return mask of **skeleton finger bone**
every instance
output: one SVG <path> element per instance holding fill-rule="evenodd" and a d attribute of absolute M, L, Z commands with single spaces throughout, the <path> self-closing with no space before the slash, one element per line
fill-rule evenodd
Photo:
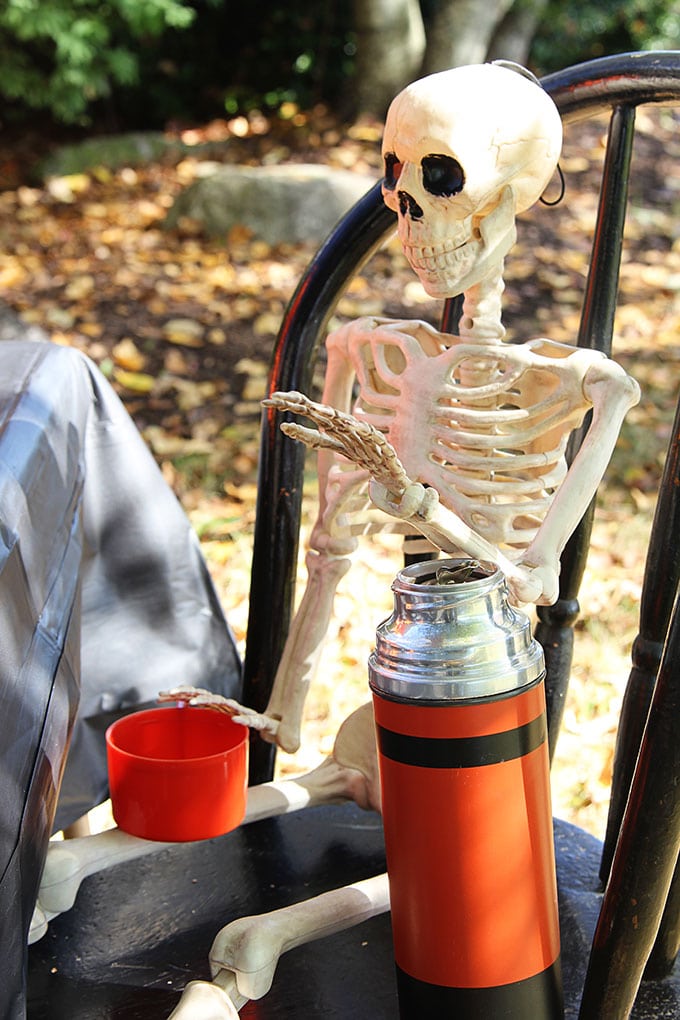
<path fill-rule="evenodd" d="M 259 731 L 273 737 L 278 729 L 278 720 L 272 718 L 245 706 L 233 699 L 229 699 L 207 690 L 186 685 L 180 685 L 169 690 L 160 692 L 157 697 L 158 703 L 177 703 L 210 708 L 228 715 L 237 723 Z"/>
<path fill-rule="evenodd" d="M 308 417 L 317 425 L 318 433 L 295 424 L 284 423 L 281 427 L 285 434 L 317 448 L 328 448 L 343 454 L 354 463 L 368 471 L 372 477 L 380 481 L 398 493 L 403 491 L 411 483 L 395 450 L 382 433 L 367 422 L 362 421 L 350 414 L 314 401 L 295 391 L 285 393 L 277 392 L 270 399 L 263 402 L 265 406 L 274 406 L 281 410 L 288 410 Z"/>

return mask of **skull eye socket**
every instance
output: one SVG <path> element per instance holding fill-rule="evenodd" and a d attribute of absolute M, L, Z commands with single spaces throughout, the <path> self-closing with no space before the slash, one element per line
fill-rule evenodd
<path fill-rule="evenodd" d="M 387 190 L 394 190 L 402 171 L 403 165 L 394 153 L 387 153 L 384 158 L 384 185 Z"/>
<path fill-rule="evenodd" d="M 423 158 L 421 164 L 424 189 L 436 197 L 449 197 L 458 193 L 462 190 L 465 182 L 465 175 L 462 167 L 458 161 L 452 157 L 444 155 L 430 155 Z"/>

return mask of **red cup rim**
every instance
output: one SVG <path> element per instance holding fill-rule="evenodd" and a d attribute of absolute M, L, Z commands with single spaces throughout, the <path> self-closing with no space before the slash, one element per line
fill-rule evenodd
<path fill-rule="evenodd" d="M 238 742 L 231 747 L 211 754 L 201 755 L 189 758 L 159 757 L 153 757 L 128 751 L 118 745 L 114 740 L 113 732 L 119 724 L 123 724 L 133 716 L 137 718 L 150 715 L 155 715 L 159 712 L 176 711 L 209 712 L 214 713 L 214 709 L 203 706 L 181 706 L 177 705 L 164 708 L 154 708 L 128 714 L 110 724 L 105 733 L 105 739 L 107 744 L 115 749 L 116 753 L 137 761 L 162 762 L 169 764 L 190 762 L 209 761 L 213 758 L 218 758 L 235 750 L 248 738 L 248 728 L 244 726 L 242 736 Z"/>

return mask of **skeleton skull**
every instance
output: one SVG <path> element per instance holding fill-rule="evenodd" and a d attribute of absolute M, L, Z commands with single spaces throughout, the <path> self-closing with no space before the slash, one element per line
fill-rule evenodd
<path fill-rule="evenodd" d="M 408 261 L 428 293 L 434 297 L 453 297 L 479 282 L 491 266 L 499 264 L 515 240 L 514 217 L 538 200 L 555 169 L 561 146 L 561 119 L 553 102 L 538 84 L 512 69 L 495 63 L 454 68 L 413 82 L 394 99 L 388 111 L 383 140 L 384 176 L 383 195 L 386 205 L 397 213 L 399 236 Z"/>

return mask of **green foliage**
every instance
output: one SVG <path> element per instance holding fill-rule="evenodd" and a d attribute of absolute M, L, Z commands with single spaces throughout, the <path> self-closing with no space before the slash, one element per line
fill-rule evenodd
<path fill-rule="evenodd" d="M 631 51 L 680 48 L 680 0 L 598 0 L 586 3 L 581 0 L 551 0 L 543 16 L 532 47 L 532 63 L 542 72 L 547 72 L 589 59 L 611 54 Z"/>
<path fill-rule="evenodd" d="M 355 61 L 355 0 L 310 4 L 308 0 L 269 0 L 237 4 L 222 0 L 0 0 L 0 95 L 5 100 L 4 117 L 26 117 L 26 111 L 46 110 L 57 120 L 74 124 L 100 123 L 123 130 L 163 127 L 170 120 L 181 123 L 246 112 L 251 109 L 278 110 L 286 102 L 308 109 L 318 102 L 330 103 L 340 116 L 351 107 Z M 549 0 L 531 50 L 531 66 L 541 73 L 597 56 L 630 50 L 680 48 L 680 0 Z M 441 0 L 419 0 L 425 16 Z"/>
<path fill-rule="evenodd" d="M 135 42 L 150 38 L 159 38 L 167 29 L 185 30 L 194 20 L 195 12 L 189 0 L 28 0 L 5 0 L 0 7 L 0 94 L 29 108 L 50 110 L 56 118 L 68 123 L 85 122 L 92 102 L 108 96 L 116 86 L 133 86 L 140 78 L 140 54 Z"/>

